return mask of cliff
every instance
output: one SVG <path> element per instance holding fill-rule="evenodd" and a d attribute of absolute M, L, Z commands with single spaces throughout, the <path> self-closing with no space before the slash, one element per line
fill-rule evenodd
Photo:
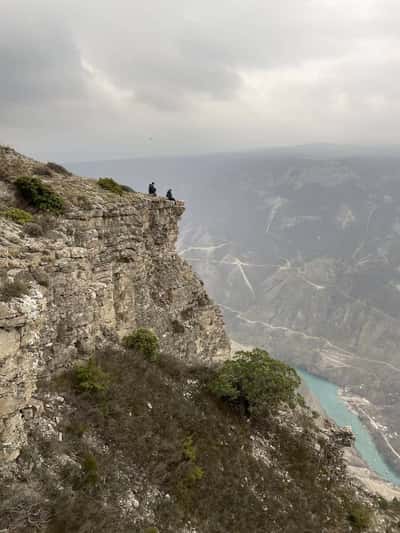
<path fill-rule="evenodd" d="M 229 345 L 219 310 L 209 299 L 202 284 L 189 265 L 176 254 L 175 245 L 178 233 L 178 222 L 184 211 L 184 205 L 138 193 L 127 193 L 120 196 L 101 189 L 94 181 L 50 171 L 40 178 L 66 199 L 66 213 L 61 217 L 38 216 L 32 232 L 40 235 L 31 236 L 18 224 L 7 218 L 0 219 L 0 269 L 4 281 L 22 280 L 29 287 L 25 294 L 0 304 L 0 451 L 2 459 L 14 460 L 25 441 L 24 420 L 41 407 L 34 399 L 37 380 L 71 365 L 74 360 L 89 356 L 105 344 L 119 339 L 139 326 L 152 327 L 160 339 L 163 352 L 188 360 L 209 361 L 229 354 Z M 0 210 L 17 203 L 13 182 L 19 175 L 30 176 L 44 169 L 39 163 L 4 147 L 0 151 L 0 168 L 3 178 L 0 182 Z"/>
<path fill-rule="evenodd" d="M 289 385 L 279 367 L 296 377 L 296 373 L 265 355 L 267 379 L 257 393 L 269 392 L 270 403 L 259 417 L 247 408 L 216 394 L 211 386 L 221 369 L 216 363 L 228 358 L 230 348 L 221 315 L 190 266 L 176 254 L 175 246 L 184 205 L 124 189 L 114 182 L 102 182 L 112 190 L 102 189 L 101 182 L 77 177 L 56 164 L 41 164 L 5 147 L 0 150 L 0 531 L 22 533 L 118 533 L 176 533 L 267 532 L 274 533 L 368 531 L 372 533 L 394 533 L 400 518 L 398 504 L 380 500 L 347 477 L 342 448 L 352 446 L 352 434 L 315 415 L 298 400 L 296 383 L 286 401 L 272 402 Z M 139 327 L 153 330 L 160 342 L 159 359 L 146 358 L 143 350 L 126 346 L 122 339 Z M 21 192 L 21 175 L 31 189 L 32 203 Z M 41 194 L 42 209 L 33 205 Z M 250 387 L 257 375 L 247 376 Z"/>

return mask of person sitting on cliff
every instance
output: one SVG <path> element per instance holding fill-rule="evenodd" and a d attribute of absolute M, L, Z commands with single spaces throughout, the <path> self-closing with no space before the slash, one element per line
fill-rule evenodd
<path fill-rule="evenodd" d="M 155 196 L 156 196 L 156 189 L 155 184 L 153 181 L 149 186 L 148 191 L 150 195 Z"/>
<path fill-rule="evenodd" d="M 174 198 L 172 193 L 172 189 L 168 189 L 167 194 L 166 192 L 166 196 L 168 200 L 176 202 L 175 198 Z"/>

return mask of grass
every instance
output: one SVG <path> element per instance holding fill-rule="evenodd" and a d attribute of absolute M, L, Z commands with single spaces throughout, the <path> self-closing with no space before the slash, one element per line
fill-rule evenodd
<path fill-rule="evenodd" d="M 121 195 L 125 192 L 123 186 L 117 183 L 114 179 L 105 177 L 107 178 L 100 178 L 97 182 L 100 187 L 106 190 L 115 194 Z"/>
<path fill-rule="evenodd" d="M 63 395 L 67 409 L 60 429 L 65 437 L 62 442 L 43 441 L 43 436 L 33 433 L 30 437 L 29 479 L 39 494 L 39 511 L 48 517 L 47 528 L 48 533 L 73 533 L 123 531 L 183 531 L 190 520 L 191 527 L 203 533 L 281 531 L 289 532 L 321 530 L 346 531 L 357 515 L 346 502 L 354 500 L 339 480 L 342 465 L 340 454 L 322 440 L 320 452 L 316 450 L 311 413 L 296 414 L 297 433 L 291 430 L 293 423 L 289 417 L 288 425 L 273 417 L 252 417 L 250 423 L 234 405 L 214 397 L 209 391 L 209 384 L 216 376 L 216 370 L 202 367 L 193 368 L 163 354 L 155 364 L 136 350 L 117 350 L 109 348 L 93 358 L 92 368 L 98 368 L 109 377 L 107 388 L 99 395 L 77 385 L 74 371 L 51 385 L 53 393 Z M 140 511 L 148 490 L 156 489 L 160 496 L 152 501 L 150 514 L 134 510 L 130 519 L 121 514 L 121 499 L 140 480 Z M 10 489 L 3 485 L 0 489 L 0 523 L 10 528 L 15 517 L 10 515 L 5 491 Z M 252 453 L 255 434 L 266 440 L 267 462 Z M 84 369 L 85 379 L 79 378 L 78 383 L 98 382 L 98 371 L 88 370 L 89 362 Z M 71 464 L 60 466 L 59 457 L 73 458 Z M 36 461 L 31 457 L 34 449 L 42 450 Z M 35 531 L 26 523 L 26 532 Z M 187 397 L 188 386 L 192 393 Z"/>
<path fill-rule="evenodd" d="M 1 212 L 0 213 L 3 216 L 10 219 L 19 224 L 22 225 L 32 222 L 33 218 L 32 214 L 22 209 L 17 208 L 13 207 Z"/>

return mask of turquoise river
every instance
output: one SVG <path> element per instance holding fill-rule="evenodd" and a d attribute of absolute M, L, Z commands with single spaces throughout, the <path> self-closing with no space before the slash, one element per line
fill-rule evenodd
<path fill-rule="evenodd" d="M 352 412 L 338 394 L 338 386 L 326 380 L 317 377 L 301 369 L 297 369 L 298 374 L 300 375 L 309 389 L 318 400 L 326 414 L 340 426 L 351 426 L 356 439 L 355 446 L 359 454 L 369 466 L 371 470 L 375 472 L 382 478 L 396 485 L 400 486 L 400 477 L 386 464 L 378 450 L 367 428 L 362 424 L 357 415 Z"/>

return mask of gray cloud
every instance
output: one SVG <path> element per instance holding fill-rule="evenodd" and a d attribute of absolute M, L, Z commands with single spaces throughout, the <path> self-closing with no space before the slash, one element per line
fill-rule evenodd
<path fill-rule="evenodd" d="M 20 4 L 16 2 L 16 9 L 12 9 L 7 17 L 2 17 L 0 24 L 0 64 L 2 79 L 0 85 L 0 120 L 4 120 L 10 117 L 29 111 L 33 106 L 50 105 L 76 101 L 85 96 L 85 79 L 80 63 L 80 54 L 68 30 L 61 22 L 57 16 L 52 17 L 43 12 L 41 16 L 33 16 L 32 10 L 22 11 L 17 9 Z"/>
<path fill-rule="evenodd" d="M 324 141 L 337 142 L 397 142 L 397 124 L 400 117 L 400 37 L 397 24 L 400 8 L 396 0 L 250 0 L 220 0 L 216 3 L 208 0 L 157 0 L 147 3 L 137 0 L 57 0 L 3 0 L 0 22 L 0 141 L 34 153 L 62 152 L 71 157 L 190 152 L 244 148 L 266 145 Z"/>

